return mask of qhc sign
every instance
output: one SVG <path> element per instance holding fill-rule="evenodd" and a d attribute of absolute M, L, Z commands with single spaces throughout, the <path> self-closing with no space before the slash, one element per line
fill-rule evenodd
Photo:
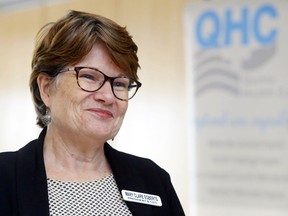
<path fill-rule="evenodd" d="M 270 4 L 264 4 L 257 7 L 254 11 L 250 8 L 246 6 L 240 8 L 236 11 L 228 8 L 224 10 L 223 14 L 211 9 L 204 12 L 198 16 L 196 21 L 195 28 L 195 37 L 199 45 L 203 47 L 209 47 L 230 46 L 234 42 L 232 35 L 237 32 L 240 36 L 240 43 L 243 45 L 249 44 L 253 39 L 261 44 L 268 44 L 273 43 L 276 39 L 278 32 L 277 26 L 275 26 L 275 20 L 277 20 L 279 15 L 277 9 L 274 5 Z M 269 22 L 273 25 L 264 31 L 263 26 L 265 22 Z M 238 15 L 237 21 L 235 16 Z"/>
<path fill-rule="evenodd" d="M 192 55 L 190 59 L 192 63 L 190 74 L 191 72 L 194 77 L 196 92 L 198 96 L 216 89 L 239 96 L 264 96 L 277 94 L 285 89 L 286 83 L 277 86 L 278 90 L 269 82 L 276 79 L 269 76 L 275 76 L 275 72 L 268 71 L 267 74 L 262 66 L 274 61 L 279 52 L 280 46 L 280 41 L 284 39 L 286 29 L 284 16 L 286 16 L 285 6 L 285 1 L 281 0 L 270 2 L 258 0 L 242 2 L 235 0 L 233 2 L 229 1 L 217 1 L 214 7 L 212 3 L 199 5 L 198 9 L 194 11 L 196 3 L 193 7 L 187 7 L 186 14 L 186 47 Z M 258 76 L 251 76 L 252 73 L 260 75 Z M 276 72 L 280 73 L 281 68 Z M 274 69 L 279 68 L 279 64 Z M 207 61 L 213 59 L 214 61 Z"/>
<path fill-rule="evenodd" d="M 192 182 L 197 182 L 196 197 L 198 202 L 207 204 L 216 203 L 225 206 L 232 204 L 236 206 L 249 206 L 252 202 L 255 207 L 285 208 L 288 201 L 288 173 L 287 169 L 288 139 L 287 135 L 288 121 L 288 78 L 287 73 L 288 39 L 288 0 L 240 0 L 218 1 L 202 2 L 188 4 L 185 11 L 185 33 L 186 65 L 188 85 L 187 92 L 190 101 L 189 128 L 191 140 L 189 144 L 197 161 L 194 173 L 191 174 Z"/>

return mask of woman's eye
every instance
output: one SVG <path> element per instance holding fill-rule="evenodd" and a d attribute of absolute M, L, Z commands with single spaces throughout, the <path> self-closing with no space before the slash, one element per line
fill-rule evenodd
<path fill-rule="evenodd" d="M 81 74 L 81 76 L 79 76 L 79 78 L 86 79 L 90 80 L 95 81 L 97 80 L 96 76 L 95 76 L 91 74 Z"/>
<path fill-rule="evenodd" d="M 122 88 L 126 88 L 127 86 L 125 83 L 121 82 L 114 82 L 113 85 L 115 87 Z"/>

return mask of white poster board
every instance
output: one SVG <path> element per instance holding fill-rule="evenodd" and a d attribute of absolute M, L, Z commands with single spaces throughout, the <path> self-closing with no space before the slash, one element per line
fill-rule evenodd
<path fill-rule="evenodd" d="M 230 1 L 217 1 L 193 3 L 186 5 L 185 12 L 185 40 L 189 110 L 189 121 L 191 160 L 191 208 L 196 215 L 233 216 L 262 215 L 277 216 L 288 215 L 288 0 L 272 0 L 268 1 L 256 0 L 232 0 Z"/>

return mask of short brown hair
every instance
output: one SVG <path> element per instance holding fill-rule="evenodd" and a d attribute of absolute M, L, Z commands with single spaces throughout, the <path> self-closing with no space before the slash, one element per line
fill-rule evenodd
<path fill-rule="evenodd" d="M 84 57 L 88 54 L 97 40 L 103 41 L 106 45 L 109 53 L 114 63 L 126 72 L 126 75 L 135 80 L 138 80 L 137 71 L 139 67 L 137 52 L 138 48 L 127 31 L 126 27 L 122 27 L 113 21 L 101 16 L 89 13 L 77 11 L 70 11 L 68 14 L 58 21 L 54 23 L 50 23 L 44 26 L 37 35 L 37 39 L 32 61 L 32 72 L 30 78 L 30 88 L 37 116 L 37 124 L 41 127 L 47 125 L 43 122 L 43 118 L 46 114 L 47 108 L 41 98 L 37 82 L 37 78 L 39 74 L 44 72 L 51 77 L 56 77 L 64 67 L 78 63 Z"/>

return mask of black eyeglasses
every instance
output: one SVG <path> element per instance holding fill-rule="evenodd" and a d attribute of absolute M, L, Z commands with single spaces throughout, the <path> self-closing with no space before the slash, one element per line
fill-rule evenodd
<path fill-rule="evenodd" d="M 142 84 L 138 81 L 129 78 L 125 76 L 111 77 L 108 76 L 96 68 L 88 67 L 77 66 L 77 67 L 65 69 L 60 71 L 60 73 L 70 71 L 75 71 L 76 73 L 76 78 L 78 86 L 83 90 L 87 92 L 93 92 L 97 91 L 104 85 L 106 81 L 110 81 L 112 91 L 115 97 L 120 100 L 126 101 L 134 97 L 136 93 L 141 86 Z"/>

